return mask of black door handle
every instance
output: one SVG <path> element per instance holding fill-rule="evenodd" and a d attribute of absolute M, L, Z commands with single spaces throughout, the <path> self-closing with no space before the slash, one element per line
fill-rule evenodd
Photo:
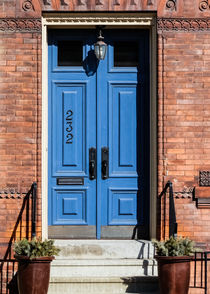
<path fill-rule="evenodd" d="M 105 175 L 107 174 L 107 162 L 104 160 L 102 163 L 102 174 Z"/>
<path fill-rule="evenodd" d="M 92 147 L 92 148 L 89 149 L 89 179 L 92 180 L 96 179 L 96 157 L 97 159 L 96 154 L 96 149 Z"/>
<path fill-rule="evenodd" d="M 95 163 L 92 159 L 89 164 L 89 169 L 90 179 L 94 179 L 95 177 Z"/>
<path fill-rule="evenodd" d="M 101 150 L 101 157 L 102 161 L 101 172 L 102 178 L 103 180 L 108 179 L 109 175 L 109 151 L 108 147 L 103 147 Z"/>

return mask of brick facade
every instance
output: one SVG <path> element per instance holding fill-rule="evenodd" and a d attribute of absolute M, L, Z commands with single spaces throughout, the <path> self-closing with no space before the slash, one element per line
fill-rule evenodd
<path fill-rule="evenodd" d="M 1 222 L 0 229 L 0 243 L 6 247 L 22 204 L 22 199 L 9 199 L 1 196 L 6 193 L 15 192 L 26 193 L 30 188 L 33 181 L 40 183 L 41 172 L 40 174 L 41 158 L 40 152 L 41 121 L 41 37 L 39 33 L 0 32 L 1 37 L 0 44 L 0 126 L 1 133 L 0 138 L 0 199 L 1 203 L 0 208 L 0 218 Z M 41 200 L 38 206 L 39 223 L 41 220 Z"/>
<path fill-rule="evenodd" d="M 210 36 L 208 32 L 204 31 L 198 31 L 196 32 L 165 32 L 158 35 L 159 81 L 159 114 L 158 118 L 159 124 L 159 190 L 161 190 L 163 184 L 170 180 L 174 183 L 174 190 L 182 192 L 184 188 L 188 189 L 199 185 L 199 170 L 209 170 L 210 165 L 209 134 L 209 107 L 210 99 L 209 95 L 210 79 L 210 69 L 209 65 L 210 53 Z M 209 242 L 209 210 L 197 209 L 192 199 L 184 199 L 182 196 L 181 199 L 176 199 L 175 206 L 176 204 L 179 234 L 188 236 L 197 241 Z M 209 191 L 208 187 L 204 188 Z"/>
<path fill-rule="evenodd" d="M 158 70 L 157 78 L 158 82 L 158 192 L 159 194 L 168 180 L 172 180 L 177 197 L 175 201 L 179 235 L 188 236 L 198 242 L 210 244 L 210 214 L 208 205 L 203 209 L 196 208 L 196 203 L 193 199 L 192 190 L 194 186 L 199 186 L 199 170 L 210 171 L 210 165 L 210 22 L 210 1 L 190 0 L 175 1 L 165 0 L 154 1 L 138 0 L 135 7 L 128 6 L 126 1 L 118 1 L 119 5 L 115 7 L 115 1 L 105 1 L 107 6 L 103 6 L 103 0 L 100 7 L 95 6 L 92 1 L 81 1 L 85 6 L 74 5 L 74 11 L 87 10 L 121 10 L 156 11 L 158 18 L 158 44 L 157 48 Z M 29 189 L 33 181 L 38 182 L 38 232 L 41 233 L 41 115 L 42 108 L 41 94 L 41 29 L 40 18 L 42 10 L 48 10 L 67 11 L 73 9 L 67 0 L 64 6 L 62 1 L 51 1 L 51 5 L 44 5 L 49 2 L 44 0 L 41 7 L 39 1 L 3 0 L 0 4 L 0 189 L 1 195 L 6 192 L 17 191 L 25 194 Z M 0 243 L 2 244 L 0 253 L 2 258 L 17 218 L 23 199 L 8 199 L 0 196 Z M 168 235 L 167 216 L 164 224 L 164 204 L 163 199 L 158 212 L 158 236 L 162 238 Z M 205 187 L 205 198 L 210 197 L 210 188 Z M 93 3 L 87 7 L 88 2 Z"/>
<path fill-rule="evenodd" d="M 198 1 L 186 1 L 182 2 L 170 1 L 153 1 L 149 4 L 145 1 L 141 1 L 137 3 L 142 10 L 157 10 L 158 20 L 158 193 L 162 191 L 164 184 L 169 180 L 173 181 L 175 191 L 182 194 L 184 190 L 192 191 L 193 186 L 198 186 L 199 170 L 210 170 L 209 110 L 210 65 L 209 8 Z M 25 193 L 33 181 L 37 181 L 40 191 L 41 177 L 41 39 L 41 27 L 39 18 L 42 9 L 49 10 L 47 6 L 40 7 L 37 1 L 11 1 L 2 1 L 0 8 L 0 32 L 1 36 L 0 45 L 0 95 L 1 99 L 0 146 L 0 183 L 1 191 L 14 190 Z M 190 199 L 176 199 L 177 212 L 180 234 L 189 236 L 197 241 L 209 242 L 208 231 L 208 225 L 203 225 L 203 220 L 208 220 L 208 209 L 203 210 L 197 209 L 191 194 Z M 11 219 L 14 212 L 14 220 L 18 209 L 18 201 L 13 201 L 10 213 L 7 217 Z M 8 201 L 4 199 L 2 201 L 0 217 L 4 219 L 5 210 L 8 206 Z M 7 231 L 11 229 L 7 221 L 7 228 L 1 226 L 2 243 Z M 39 224 L 41 227 L 41 198 L 38 206 Z M 164 237 L 164 225 L 161 221 L 160 236 Z M 109 10 L 115 10 L 112 5 L 110 0 Z M 57 5 L 57 10 L 63 10 L 63 6 Z M 90 10 L 97 10 L 96 6 L 91 6 Z M 122 9 L 126 9 L 122 0 Z M 79 6 L 75 6 L 75 10 L 80 10 Z M 100 10 L 104 10 L 101 5 Z"/>
<path fill-rule="evenodd" d="M 167 19 L 179 17 L 182 12 L 187 17 L 203 17 L 207 24 L 207 28 L 195 26 L 191 31 L 186 25 L 184 29 L 158 25 L 158 124 L 159 128 L 158 139 L 158 183 L 160 192 L 167 180 L 172 180 L 176 191 L 181 192 L 185 188 L 191 188 L 198 185 L 199 170 L 210 170 L 209 145 L 209 98 L 210 74 L 209 70 L 210 58 L 210 49 L 208 19 L 209 9 L 199 9 L 199 3 L 193 6 L 191 1 L 178 2 L 176 10 L 171 3 L 177 1 L 160 1 L 156 7 L 158 15 Z M 0 90 L 1 104 L 0 173 L 0 185 L 2 190 L 12 189 L 20 191 L 26 191 L 34 180 L 40 182 L 41 158 L 41 36 L 40 27 L 29 26 L 20 24 L 21 16 L 30 21 L 32 16 L 33 23 L 41 10 L 36 1 L 2 1 L 0 13 L 1 18 L 0 29 L 1 38 L 0 43 Z M 185 234 L 191 231 L 195 234 L 190 237 L 196 236 L 196 231 L 191 224 L 181 222 L 180 227 L 180 233 Z M 181 201 L 184 205 L 188 200 L 177 200 L 179 220 L 183 219 Z M 189 215 L 193 211 L 196 216 L 205 215 L 205 211 L 197 210 L 192 202 Z M 141 1 L 142 9 L 147 10 L 146 1 Z"/>

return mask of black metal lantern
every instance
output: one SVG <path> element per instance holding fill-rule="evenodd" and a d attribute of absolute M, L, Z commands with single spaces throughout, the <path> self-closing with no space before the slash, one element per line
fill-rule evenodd
<path fill-rule="evenodd" d="M 103 41 L 104 37 L 102 35 L 102 31 L 100 27 L 99 29 L 99 33 L 98 40 L 94 45 L 94 51 L 97 59 L 99 60 L 103 60 L 105 58 L 107 49 L 107 44 Z"/>

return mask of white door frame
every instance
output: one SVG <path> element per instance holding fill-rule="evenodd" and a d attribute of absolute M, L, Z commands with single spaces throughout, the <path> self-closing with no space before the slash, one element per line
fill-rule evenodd
<path fill-rule="evenodd" d="M 150 146 L 151 144 L 150 153 L 150 238 L 156 238 L 156 206 L 157 184 L 157 153 L 156 149 L 157 143 L 157 125 L 156 120 L 157 116 L 156 89 L 157 86 L 156 69 L 157 62 L 156 57 L 157 48 L 156 43 L 156 14 L 151 14 L 127 12 L 123 13 L 84 13 L 80 14 L 76 13 L 55 14 L 49 13 L 44 13 L 42 19 L 42 187 L 41 191 L 42 197 L 42 239 L 48 238 L 48 38 L 47 34 L 48 28 L 94 28 L 98 25 L 105 25 L 110 28 L 150 28 Z"/>

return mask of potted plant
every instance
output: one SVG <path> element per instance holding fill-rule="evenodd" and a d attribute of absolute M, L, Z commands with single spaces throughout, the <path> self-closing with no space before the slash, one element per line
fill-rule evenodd
<path fill-rule="evenodd" d="M 15 257 L 18 261 L 18 267 L 17 278 L 19 294 L 47 294 L 48 290 L 50 275 L 50 264 L 56 254 L 57 256 L 60 250 L 55 246 L 53 240 L 48 240 L 42 241 L 39 239 L 33 238 L 31 241 L 24 239 L 17 242 L 14 244 Z"/>
<path fill-rule="evenodd" d="M 163 241 L 153 241 L 156 249 L 156 253 L 155 257 L 158 263 L 158 272 L 160 292 L 162 294 L 187 294 L 189 289 L 190 275 L 190 263 L 196 250 L 194 246 L 194 242 L 187 238 L 177 238 L 171 237 L 167 240 Z"/>

